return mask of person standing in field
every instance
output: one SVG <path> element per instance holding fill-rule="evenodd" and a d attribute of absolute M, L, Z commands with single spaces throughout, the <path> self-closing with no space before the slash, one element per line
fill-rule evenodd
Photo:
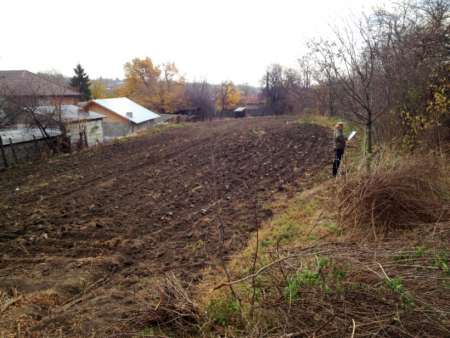
<path fill-rule="evenodd" d="M 343 131 L 344 127 L 344 123 L 340 122 L 336 124 L 334 133 L 335 153 L 335 160 L 334 158 L 332 172 L 333 177 L 336 177 L 337 175 L 340 164 L 343 157 L 346 146 L 346 141 L 347 141 Z"/>

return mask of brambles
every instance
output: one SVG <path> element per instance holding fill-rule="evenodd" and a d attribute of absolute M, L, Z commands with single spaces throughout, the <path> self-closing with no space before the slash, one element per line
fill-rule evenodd
<path fill-rule="evenodd" d="M 398 229 L 411 228 L 420 223 L 428 223 L 446 219 L 449 215 L 448 204 L 448 184 L 445 165 L 438 162 L 436 158 L 426 156 L 417 157 L 385 158 L 380 158 L 379 164 L 375 166 L 370 174 L 362 173 L 353 173 L 350 177 L 340 180 L 337 194 L 337 198 L 341 224 L 348 227 L 369 230 L 375 237 L 379 234 Z"/>

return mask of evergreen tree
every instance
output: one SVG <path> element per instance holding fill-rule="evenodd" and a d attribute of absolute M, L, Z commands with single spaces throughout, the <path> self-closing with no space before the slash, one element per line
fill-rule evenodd
<path fill-rule="evenodd" d="M 72 87 L 79 91 L 81 94 L 81 99 L 82 101 L 86 101 L 91 99 L 90 81 L 89 77 L 85 72 L 83 68 L 79 63 L 74 69 L 75 74 L 72 78 L 70 83 Z"/>

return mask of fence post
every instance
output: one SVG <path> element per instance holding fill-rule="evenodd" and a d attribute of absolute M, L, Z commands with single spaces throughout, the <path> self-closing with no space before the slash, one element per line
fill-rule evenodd
<path fill-rule="evenodd" d="M 83 132 L 84 134 L 84 139 L 86 148 L 88 148 L 88 143 L 87 136 L 86 127 L 85 127 Z"/>
<path fill-rule="evenodd" d="M 78 147 L 78 151 L 80 151 L 83 147 L 84 139 L 82 131 L 79 132 Z"/>
<path fill-rule="evenodd" d="M 2 137 L 0 135 L 0 150 L 3 160 L 5 168 L 8 168 L 8 163 L 5 152 L 4 148 L 3 143 Z"/>
<path fill-rule="evenodd" d="M 15 162 L 17 165 L 18 161 L 17 155 L 16 153 L 14 143 L 13 143 L 11 138 L 9 138 L 9 144 L 10 142 L 11 151 Z"/>
<path fill-rule="evenodd" d="M 68 148 L 69 153 L 72 153 L 72 143 L 71 136 L 68 136 L 66 140 Z"/>
<path fill-rule="evenodd" d="M 38 142 L 34 134 L 33 135 L 33 139 L 34 145 L 36 156 L 37 157 L 41 158 L 40 150 L 38 144 Z"/>

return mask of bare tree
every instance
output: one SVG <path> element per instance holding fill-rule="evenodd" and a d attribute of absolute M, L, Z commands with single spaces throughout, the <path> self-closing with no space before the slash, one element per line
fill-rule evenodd
<path fill-rule="evenodd" d="M 269 67 L 262 82 L 264 87 L 263 91 L 263 95 L 270 110 L 275 114 L 298 113 L 313 109 L 317 106 L 314 93 L 315 89 L 312 82 L 312 65 L 306 56 L 299 60 L 299 68 L 285 68 L 278 64 L 275 64 Z"/>
<path fill-rule="evenodd" d="M 374 128 L 399 121 L 394 130 L 397 137 L 400 127 L 413 134 L 431 124 L 437 119 L 429 114 L 440 115 L 440 120 L 446 109 L 441 105 L 434 110 L 430 108 L 437 93 L 445 98 L 442 80 L 448 70 L 449 40 L 448 36 L 449 2 L 444 0 L 422 0 L 417 2 L 406 1 L 391 10 L 379 9 L 369 15 L 365 15 L 359 22 L 348 23 L 342 28 L 334 30 L 334 40 L 329 41 L 322 40 L 309 44 L 315 56 L 318 82 L 328 89 L 329 112 L 334 112 L 336 97 L 351 114 L 352 118 L 366 127 L 366 149 L 369 161 L 373 150 Z M 378 122 L 383 119 L 383 123 Z"/>
<path fill-rule="evenodd" d="M 273 64 L 267 69 L 266 74 L 262 82 L 264 86 L 263 95 L 265 98 L 267 104 L 272 112 L 276 114 L 281 114 L 285 113 L 288 109 L 286 101 L 287 94 L 286 83 L 284 75 L 284 71 L 282 66 L 278 64 Z"/>
<path fill-rule="evenodd" d="M 43 79 L 36 75 L 26 73 L 27 77 L 26 81 L 18 81 L 14 79 L 0 81 L 0 94 L 2 105 L 2 124 L 6 124 L 10 125 L 17 124 L 23 124 L 31 128 L 37 128 L 41 133 L 49 148 L 53 149 L 55 145 L 49 140 L 52 136 L 50 129 L 56 129 L 63 134 L 67 133 L 63 119 L 61 107 L 65 96 L 70 90 L 66 87 L 58 83 L 53 83 L 47 79 Z"/>
<path fill-rule="evenodd" d="M 329 73 L 328 78 L 336 78 L 341 85 L 350 110 L 354 118 L 366 127 L 366 149 L 370 163 L 370 158 L 373 151 L 373 125 L 377 118 L 386 113 L 390 106 L 390 94 L 386 78 L 380 71 L 380 66 L 377 58 L 378 46 L 378 41 L 373 33 L 371 22 L 367 17 L 363 20 L 356 24 L 350 24 L 339 30 L 335 30 L 335 42 L 321 41 L 313 46 L 322 67 Z"/>
<path fill-rule="evenodd" d="M 413 142 L 408 146 L 414 146 L 415 140 L 410 139 L 410 136 L 417 137 L 417 131 L 440 123 L 446 113 L 446 109 L 431 109 L 436 94 L 445 96 L 445 86 L 439 85 L 448 73 L 449 51 L 450 44 L 448 27 L 450 2 L 441 0 L 426 0 L 417 2 L 406 2 L 389 11 L 384 9 L 377 10 L 371 17 L 376 28 L 377 38 L 379 43 L 377 56 L 383 73 L 388 80 L 387 84 L 392 98 L 391 105 L 393 114 L 389 116 L 391 123 L 395 123 L 395 133 L 402 129 L 408 142 Z"/>
<path fill-rule="evenodd" d="M 200 119 L 205 119 L 213 115 L 215 111 L 214 102 L 214 97 L 212 89 L 210 85 L 207 81 L 198 82 L 190 83 L 186 85 L 186 92 L 185 94 L 192 107 L 198 110 Z"/>

